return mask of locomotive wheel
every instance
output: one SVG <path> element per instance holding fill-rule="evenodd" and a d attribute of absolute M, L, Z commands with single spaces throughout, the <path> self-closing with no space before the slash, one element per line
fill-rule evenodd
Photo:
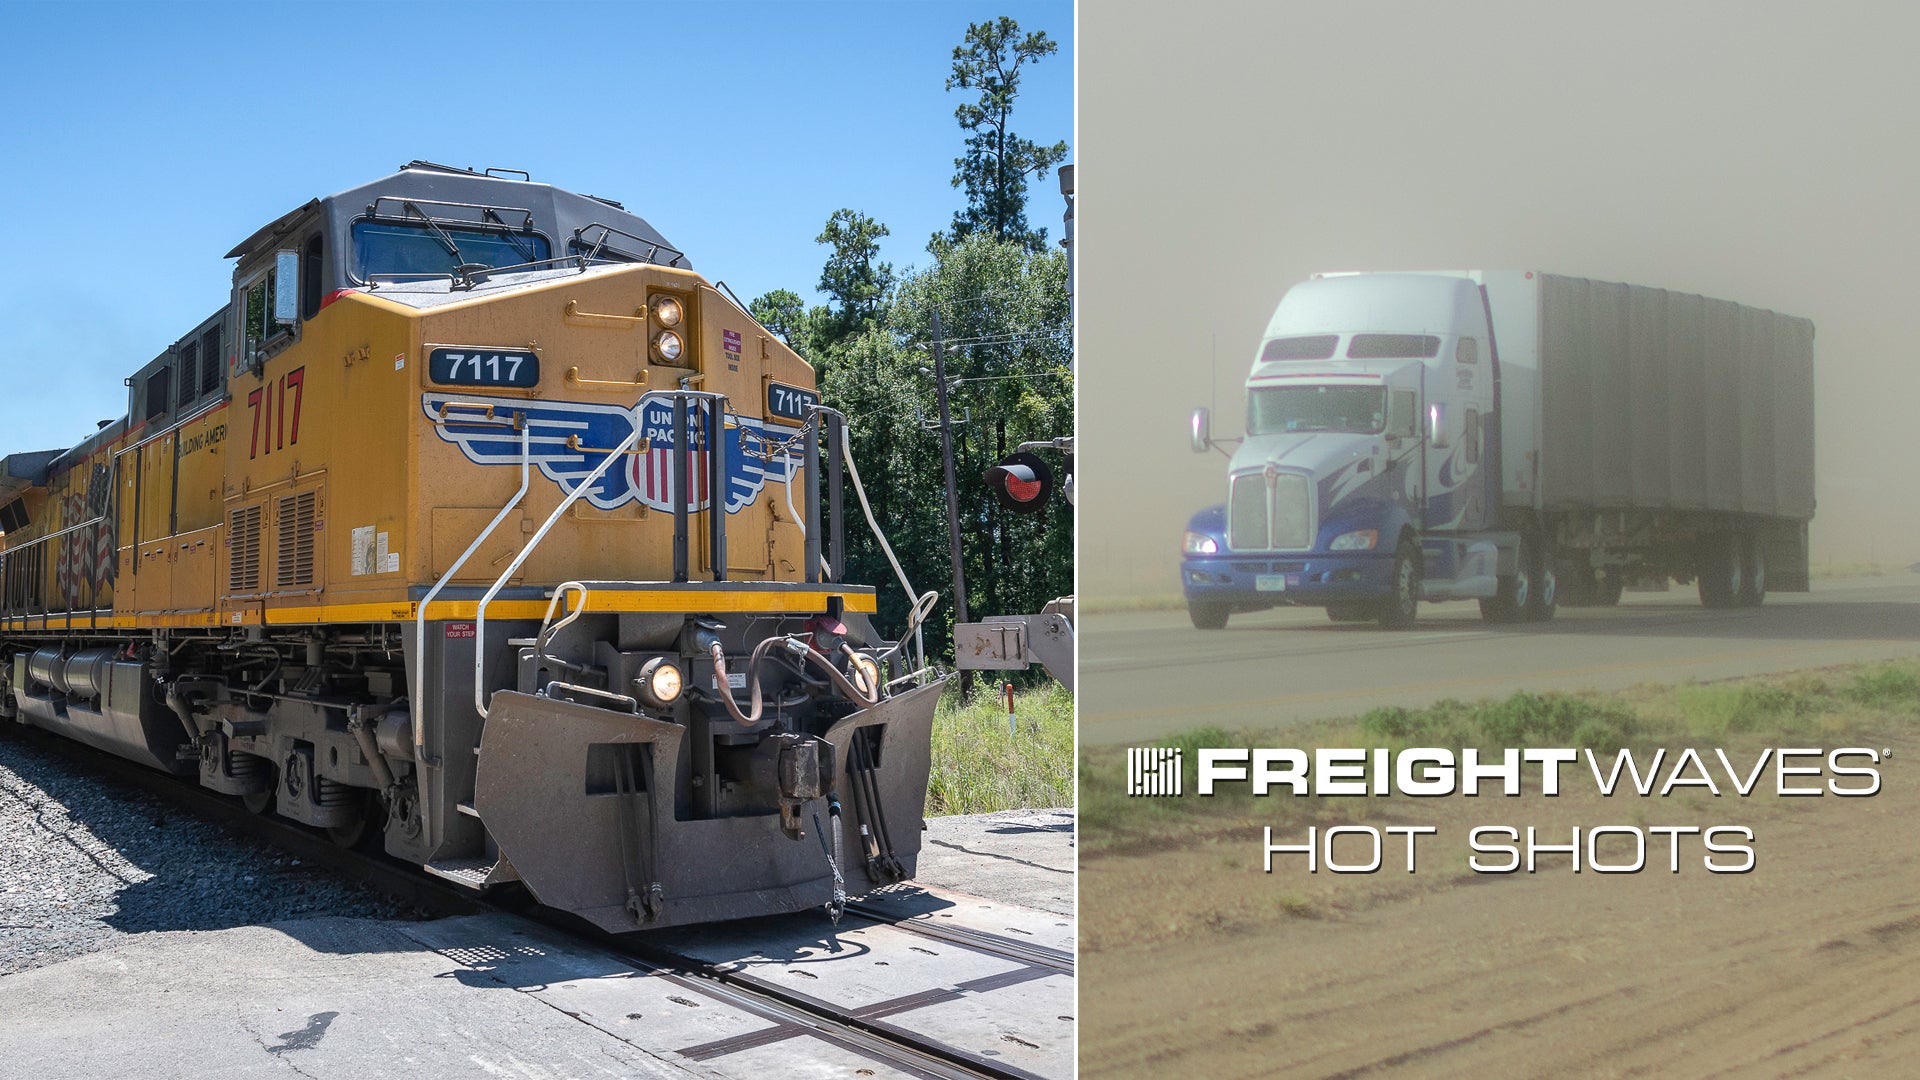
<path fill-rule="evenodd" d="M 274 811 L 279 783 L 278 770 L 269 763 L 267 767 L 269 782 L 267 790 L 257 793 L 244 794 L 240 796 L 242 803 L 249 812 L 259 816 L 269 815 Z"/>
<path fill-rule="evenodd" d="M 338 847 L 349 849 L 360 847 L 373 831 L 368 827 L 376 822 L 385 822 L 385 817 L 378 794 L 372 791 L 362 789 L 360 798 L 356 802 L 356 815 L 346 824 L 329 827 L 325 830 L 330 841 Z"/>

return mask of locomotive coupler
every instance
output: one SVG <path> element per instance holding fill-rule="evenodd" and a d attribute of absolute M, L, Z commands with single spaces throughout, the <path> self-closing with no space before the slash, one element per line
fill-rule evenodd
<path fill-rule="evenodd" d="M 801 810 L 806 802 L 826 796 L 834 788 L 834 750 L 831 744 L 819 738 L 794 732 L 778 732 L 764 740 L 755 755 L 763 760 L 771 756 L 774 760 L 782 832 L 795 841 L 806 836 L 801 821 Z"/>

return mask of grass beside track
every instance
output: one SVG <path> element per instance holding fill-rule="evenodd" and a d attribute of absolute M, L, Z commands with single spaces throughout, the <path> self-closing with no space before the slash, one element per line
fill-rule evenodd
<path fill-rule="evenodd" d="M 1071 806 L 1073 802 L 1073 695 L 1056 683 L 1014 693 L 1017 733 L 1009 734 L 1005 698 L 989 684 L 964 703 L 954 691 L 942 696 L 935 718 L 932 743 L 932 767 L 926 812 L 929 816 L 983 813 L 1012 809 Z"/>
<path fill-rule="evenodd" d="M 1701 684 L 1636 687 L 1620 693 L 1519 693 L 1502 700 L 1444 701 L 1422 708 L 1382 707 L 1352 718 L 1264 730 L 1198 729 L 1155 741 L 1154 745 L 1184 748 L 1190 776 L 1201 747 L 1385 747 L 1396 750 L 1414 746 L 1490 750 L 1528 746 L 1591 748 L 1596 754 L 1734 743 L 1822 746 L 1843 745 L 1851 732 L 1920 725 L 1920 659 L 1854 665 Z M 1244 785 L 1230 785 L 1213 798 L 1128 798 L 1124 792 L 1124 747 L 1097 747 L 1083 752 L 1079 760 L 1079 828 L 1083 852 L 1093 855 L 1149 848 L 1252 818 L 1275 825 L 1357 822 L 1379 811 L 1374 798 L 1255 798 Z"/>

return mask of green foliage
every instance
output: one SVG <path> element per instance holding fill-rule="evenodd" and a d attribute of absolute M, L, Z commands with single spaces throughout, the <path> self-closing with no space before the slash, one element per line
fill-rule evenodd
<path fill-rule="evenodd" d="M 852 443 L 873 508 L 917 590 L 939 589 L 949 599 L 928 626 L 930 653 L 946 655 L 954 615 L 939 434 L 922 422 L 938 418 L 933 378 L 932 315 L 940 312 L 952 409 L 958 500 L 970 616 L 1037 612 L 1050 599 L 1072 592 L 1073 517 L 1063 497 L 1033 515 L 1012 514 L 999 508 L 983 479 L 984 471 L 1023 441 L 1048 439 L 1073 432 L 1070 311 L 1065 285 L 1065 255 L 1055 252 L 1036 253 L 977 233 L 958 244 L 939 244 L 936 266 L 904 277 L 879 324 L 847 342 L 822 376 L 822 394 L 850 418 Z M 849 527 L 848 580 L 891 583 L 895 577 L 869 531 Z M 883 591 L 882 625 L 897 626 L 907 601 L 892 589 Z"/>
<path fill-rule="evenodd" d="M 815 242 L 831 246 L 833 252 L 823 268 L 818 288 L 836 302 L 829 312 L 828 337 L 836 344 L 872 324 L 882 311 L 883 304 L 895 280 L 891 264 L 877 261 L 880 238 L 890 235 L 888 228 L 867 215 L 843 208 L 832 215 Z"/>
<path fill-rule="evenodd" d="M 1420 709 L 1394 707 L 1376 708 L 1358 717 L 1358 727 L 1364 736 L 1392 746 L 1481 747 L 1570 746 L 1607 750 L 1617 749 L 1640 729 L 1640 720 L 1627 706 L 1613 699 L 1560 694 L 1534 694 L 1521 691 L 1504 700 L 1469 703 L 1448 699 Z"/>
<path fill-rule="evenodd" d="M 1909 664 L 1890 664 L 1860 672 L 1844 693 L 1849 700 L 1866 705 L 1920 704 L 1920 668 Z"/>
<path fill-rule="evenodd" d="M 1065 141 L 1045 147 L 1010 131 L 1010 117 L 1018 91 L 1020 66 L 1056 53 L 1057 45 L 1041 30 L 1022 36 L 1016 21 L 1004 16 L 994 21 L 969 25 L 963 45 L 954 48 L 952 72 L 946 83 L 947 89 L 978 90 L 978 99 L 956 107 L 955 118 L 967 134 L 965 154 L 955 160 L 956 171 L 951 184 L 966 191 L 967 207 L 955 214 L 949 240 L 960 241 L 978 231 L 1036 252 L 1046 248 L 1046 229 L 1029 230 L 1025 215 L 1028 176 L 1042 178 L 1067 155 Z"/>
<path fill-rule="evenodd" d="M 927 815 L 984 813 L 1007 809 L 1072 806 L 1074 797 L 1073 756 L 1073 696 L 1055 683 L 1015 695 L 1016 732 L 1009 734 L 1004 700 L 995 695 L 979 694 L 963 704 L 956 693 L 943 697 L 935 719 Z"/>
<path fill-rule="evenodd" d="M 993 184 L 969 186 L 969 209 L 956 217 L 956 237 L 937 236 L 930 247 L 934 265 L 899 276 L 877 257 L 886 226 L 850 208 L 834 212 L 816 240 L 830 249 L 818 286 L 830 302 L 810 308 L 791 290 L 774 290 L 752 301 L 751 312 L 813 365 L 823 400 L 848 416 L 850 442 L 870 506 L 916 591 L 938 590 L 943 601 L 924 628 L 929 658 L 949 658 L 955 611 L 932 345 L 938 312 L 951 408 L 957 496 L 969 617 L 1038 612 L 1048 600 L 1073 592 L 1073 514 L 1060 494 L 1041 512 L 1024 516 L 1000 510 L 982 474 L 1023 441 L 1046 441 L 1073 433 L 1071 317 L 1065 253 L 1045 249 L 1044 232 L 1027 234 L 1023 215 L 1025 175 L 1045 172 L 1065 154 L 1065 144 L 1038 149 L 1006 132 L 1021 64 L 1057 50 L 1044 34 L 1021 35 L 1011 19 L 970 27 L 967 45 L 957 50 L 950 86 L 980 90 L 980 102 L 961 108 L 961 120 L 978 128 L 968 159 L 992 160 Z M 889 635 L 902 629 L 911 603 L 849 489 L 846 581 L 881 585 L 877 625 Z M 1041 452 L 1060 476 L 1069 464 L 1057 452 Z M 1013 675 L 1016 684 L 1039 676 Z"/>
<path fill-rule="evenodd" d="M 796 293 L 785 289 L 777 289 L 756 298 L 749 305 L 749 312 L 760 324 L 797 350 L 804 339 L 804 333 L 807 327 L 807 312 L 804 302 Z"/>

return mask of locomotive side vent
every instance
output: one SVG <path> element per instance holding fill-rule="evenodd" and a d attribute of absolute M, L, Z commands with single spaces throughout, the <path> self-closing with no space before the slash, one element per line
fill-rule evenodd
<path fill-rule="evenodd" d="M 256 505 L 229 511 L 228 529 L 231 545 L 229 568 L 229 592 L 235 594 L 254 592 L 259 590 L 260 573 L 262 506 Z"/>
<path fill-rule="evenodd" d="M 282 498 L 278 501 L 276 589 L 312 585 L 314 580 L 316 492 L 308 491 Z"/>

